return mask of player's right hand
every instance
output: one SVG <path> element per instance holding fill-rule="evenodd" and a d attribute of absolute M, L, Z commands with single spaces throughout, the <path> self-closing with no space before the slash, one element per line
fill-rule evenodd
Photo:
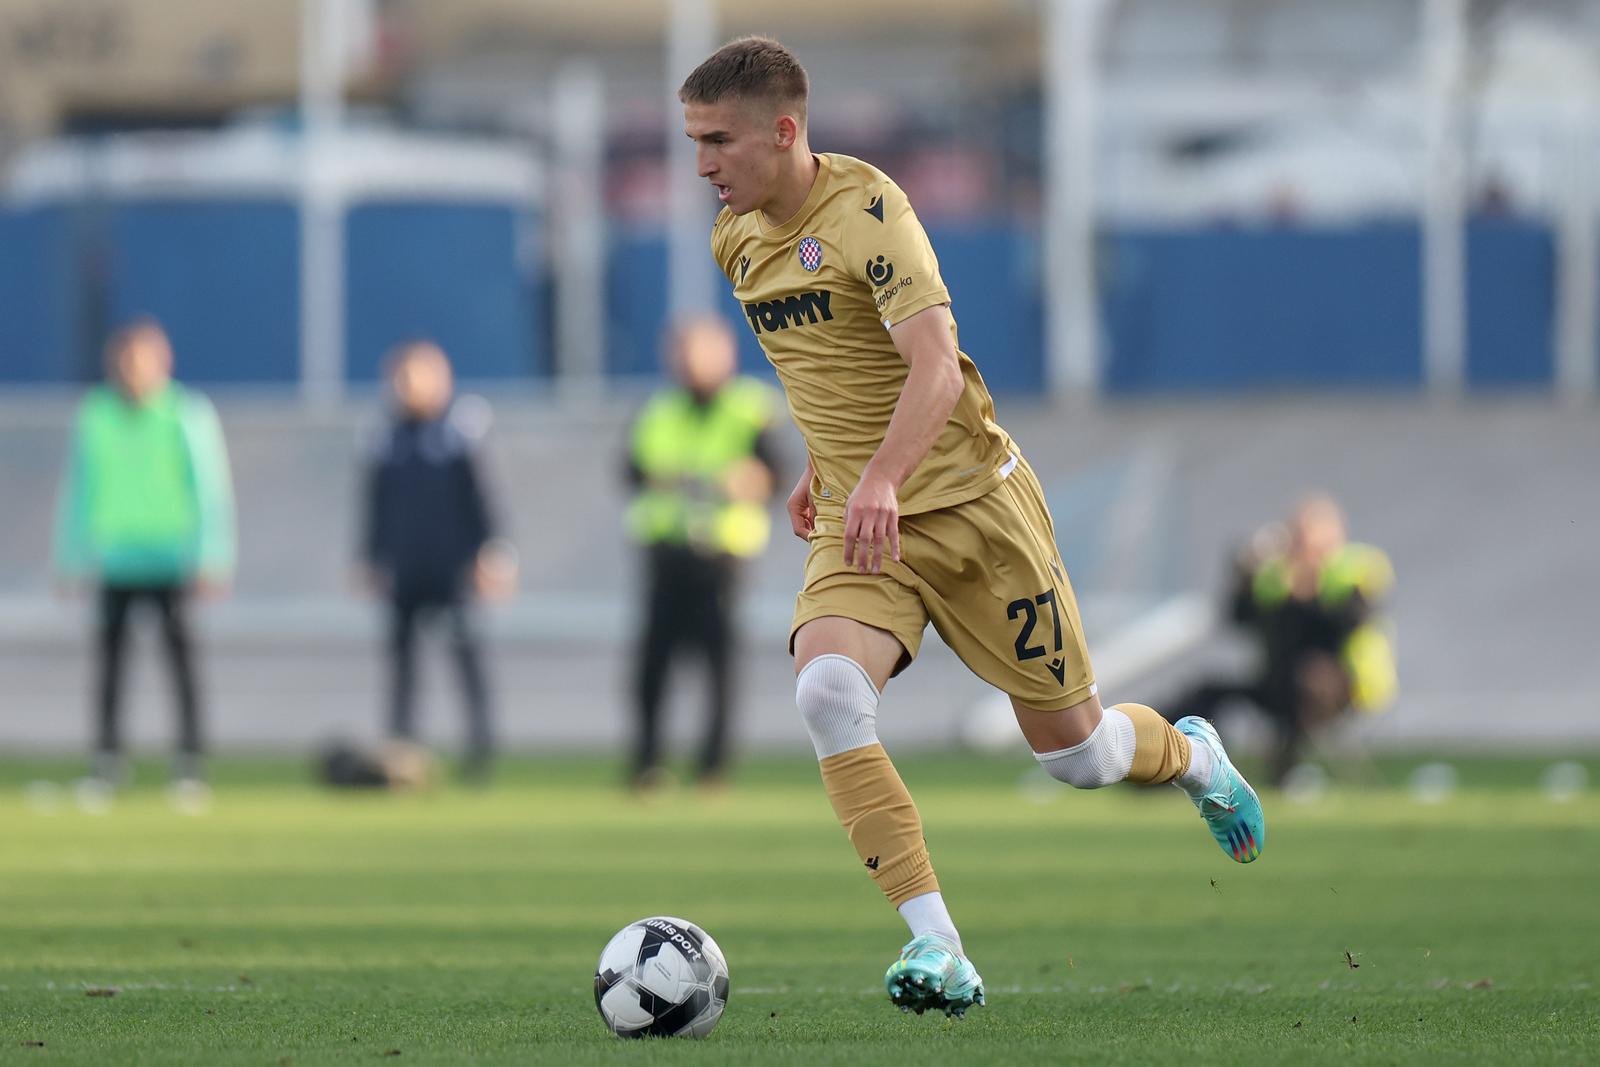
<path fill-rule="evenodd" d="M 812 468 L 808 465 L 787 500 L 786 506 L 794 535 L 803 540 L 809 540 L 814 528 L 814 523 L 816 514 L 810 491 L 810 485 L 813 474 Z"/>

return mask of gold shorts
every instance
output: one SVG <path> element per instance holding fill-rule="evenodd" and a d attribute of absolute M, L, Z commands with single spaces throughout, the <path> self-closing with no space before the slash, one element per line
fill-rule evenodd
<path fill-rule="evenodd" d="M 1029 707 L 1041 710 L 1064 709 L 1085 700 L 1096 690 L 1075 599 L 1057 548 L 1052 522 L 1039 483 L 1027 462 L 1020 459 L 1007 478 L 989 494 L 952 506 L 900 519 L 901 561 L 884 560 L 881 574 L 862 574 L 843 562 L 842 524 L 837 512 L 818 515 L 790 634 L 791 652 L 795 630 L 813 619 L 839 615 L 886 631 L 898 638 L 906 653 L 894 673 L 901 671 L 917 653 L 929 621 L 947 644 L 977 676 Z"/>

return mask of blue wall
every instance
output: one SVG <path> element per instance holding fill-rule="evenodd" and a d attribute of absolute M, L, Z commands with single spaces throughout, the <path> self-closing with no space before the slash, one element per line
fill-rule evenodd
<path fill-rule="evenodd" d="M 1125 392 L 1331 385 L 1408 385 L 1421 381 L 1419 235 L 1414 225 L 1392 224 L 1336 230 L 1125 230 L 1104 238 L 1101 251 L 1104 320 L 1109 356 L 1106 379 L 1112 389 Z"/>
<path fill-rule="evenodd" d="M 283 201 L 148 200 L 113 203 L 110 210 L 106 300 L 108 320 L 113 325 L 138 315 L 151 314 L 163 323 L 172 339 L 179 378 L 197 383 L 242 382 L 291 383 L 297 378 L 299 360 L 298 211 Z"/>
<path fill-rule="evenodd" d="M 1554 378 L 1555 254 L 1554 236 L 1549 227 L 1515 219 L 1476 219 L 1469 225 L 1467 237 L 1467 375 L 1471 383 L 1492 386 L 1527 385 L 1548 386 Z"/>
<path fill-rule="evenodd" d="M 80 344 L 77 300 L 82 287 L 72 237 L 72 219 L 67 208 L 53 206 L 14 211 L 0 211 L 0 381 L 23 382 L 67 381 L 76 379 Z"/>
<path fill-rule="evenodd" d="M 459 377 L 497 379 L 548 375 L 550 365 L 538 284 L 523 264 L 538 262 L 532 243 L 519 250 L 519 240 L 533 229 L 522 225 L 520 212 L 506 205 L 395 201 L 364 203 L 350 210 L 347 222 L 347 376 L 354 380 L 372 380 L 379 376 L 384 356 L 398 342 L 421 336 L 438 341 L 450 355 Z"/>
<path fill-rule="evenodd" d="M 1416 225 L 1401 221 L 1341 228 L 1124 228 L 1103 232 L 1100 245 L 1101 327 L 1108 387 L 1126 394 L 1331 386 L 1415 389 L 1421 379 L 1420 238 Z M 105 328 L 135 314 L 152 313 L 167 323 L 177 347 L 180 375 L 195 382 L 294 382 L 298 373 L 298 213 L 288 201 L 118 201 L 92 212 L 80 206 L 0 211 L 0 381 L 72 381 L 97 372 L 96 347 Z M 398 201 L 360 203 L 347 217 L 348 375 L 371 381 L 392 344 L 416 335 L 435 337 L 454 355 L 465 378 L 525 379 L 549 374 L 553 360 L 537 224 L 507 205 Z M 963 342 L 996 393 L 1037 393 L 1044 382 L 1040 245 L 1037 235 L 1006 224 L 930 227 Z M 1468 228 L 1468 376 L 1475 385 L 1549 387 L 1554 360 L 1555 250 L 1550 227 L 1521 219 L 1479 219 Z M 606 269 L 607 369 L 617 375 L 656 375 L 666 299 L 666 245 L 659 229 L 616 232 Z M 705 270 L 740 341 L 744 369 L 771 374 L 723 279 L 707 258 Z"/>

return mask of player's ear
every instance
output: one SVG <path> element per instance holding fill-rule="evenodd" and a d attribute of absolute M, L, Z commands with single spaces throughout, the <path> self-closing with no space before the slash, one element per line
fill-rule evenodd
<path fill-rule="evenodd" d="M 780 113 L 775 120 L 774 127 L 775 145 L 780 149 L 789 149 L 796 143 L 798 136 L 798 122 L 792 114 Z"/>

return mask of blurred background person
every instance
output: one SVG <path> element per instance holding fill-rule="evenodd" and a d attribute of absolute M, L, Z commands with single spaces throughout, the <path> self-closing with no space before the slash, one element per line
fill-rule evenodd
<path fill-rule="evenodd" d="M 140 319 L 113 334 L 105 351 L 106 383 L 92 388 L 78 408 L 59 500 L 53 564 L 65 588 L 91 583 L 99 588 L 95 741 L 89 788 L 103 795 L 126 782 L 127 770 L 121 726 L 123 666 L 130 615 L 140 605 L 153 609 L 159 620 L 178 713 L 179 737 L 172 773 L 175 797 L 180 803 L 203 803 L 205 796 L 201 702 L 187 608 L 190 592 L 221 593 L 230 585 L 236 553 L 232 489 L 224 438 L 215 409 L 204 396 L 173 381 L 173 351 L 163 327 L 153 319 Z"/>
<path fill-rule="evenodd" d="M 1173 719 L 1192 714 L 1213 718 L 1241 705 L 1255 705 L 1270 723 L 1275 734 L 1268 759 L 1272 781 L 1280 786 L 1299 763 L 1307 736 L 1353 710 L 1372 714 L 1390 706 L 1398 690 L 1395 661 L 1387 624 L 1381 614 L 1395 578 L 1388 556 L 1378 547 L 1348 541 L 1343 511 L 1333 496 L 1317 492 L 1300 501 L 1287 522 L 1263 527 L 1234 562 L 1234 574 L 1228 602 L 1228 618 L 1253 636 L 1260 653 L 1259 667 L 1253 677 L 1212 679 L 1198 684 L 1169 708 Z"/>
<path fill-rule="evenodd" d="M 483 659 L 483 642 L 473 601 L 504 599 L 515 587 L 517 562 L 509 542 L 496 537 L 491 510 L 480 472 L 479 451 L 487 425 L 487 412 L 475 407 L 468 413 L 453 403 L 453 371 L 445 352 L 432 341 L 416 340 L 399 345 L 389 357 L 387 372 L 393 403 L 392 415 L 377 436 L 366 469 L 363 557 L 369 587 L 388 599 L 390 680 L 388 733 L 394 741 L 416 741 L 417 633 L 430 620 L 444 621 L 459 678 L 467 722 L 462 776 L 476 784 L 486 781 L 494 748 L 491 697 Z"/>
<path fill-rule="evenodd" d="M 627 475 L 635 495 L 626 515 L 631 536 L 646 550 L 645 600 L 636 675 L 637 733 L 629 772 L 632 787 L 645 790 L 662 784 L 660 714 L 670 667 L 677 653 L 689 647 L 704 655 L 708 669 L 708 709 L 695 775 L 703 785 L 717 785 L 725 773 L 733 687 L 735 597 L 739 561 L 760 554 L 771 535 L 768 508 L 778 471 L 773 434 L 778 407 L 775 391 L 755 379 L 736 375 L 737 349 L 733 332 L 721 318 L 699 317 L 680 323 L 669 335 L 666 359 L 677 382 L 655 393 L 631 428 Z"/>

